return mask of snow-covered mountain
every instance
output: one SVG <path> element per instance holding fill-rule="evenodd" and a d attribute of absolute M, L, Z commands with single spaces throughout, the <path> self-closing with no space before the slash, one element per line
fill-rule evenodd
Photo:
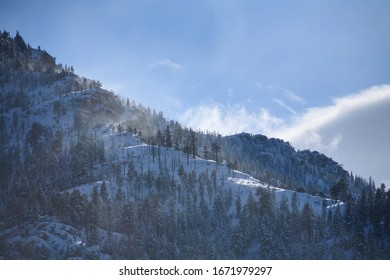
<path fill-rule="evenodd" d="M 0 257 L 15 259 L 124 258 L 183 259 L 280 258 L 383 258 L 389 256 L 388 238 L 390 226 L 389 206 L 390 196 L 383 187 L 376 189 L 372 183 L 351 175 L 331 159 L 317 152 L 297 151 L 288 143 L 261 135 L 242 134 L 223 137 L 185 128 L 177 122 L 166 120 L 163 114 L 103 89 L 100 82 L 75 75 L 73 68 L 56 63 L 55 58 L 43 50 L 31 48 L 17 32 L 15 38 L 5 31 L 0 33 L 0 193 Z M 366 248 L 374 237 L 376 254 Z"/>

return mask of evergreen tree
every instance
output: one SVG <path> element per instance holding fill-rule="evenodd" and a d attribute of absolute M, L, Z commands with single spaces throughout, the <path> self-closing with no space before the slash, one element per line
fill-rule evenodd
<path fill-rule="evenodd" d="M 209 152 L 207 146 L 204 146 L 203 157 L 204 159 L 208 160 L 209 158 Z"/>
<path fill-rule="evenodd" d="M 340 180 L 330 188 L 330 192 L 332 196 L 335 200 L 336 202 L 340 197 L 341 199 L 345 198 L 347 189 L 347 185 L 345 181 L 344 180 Z"/>
<path fill-rule="evenodd" d="M 218 153 L 219 154 L 221 150 L 221 147 L 216 143 L 212 143 L 211 149 L 214 154 L 215 161 L 218 163 L 219 163 Z"/>
<path fill-rule="evenodd" d="M 191 150 L 193 158 L 195 158 L 197 153 L 197 139 L 196 132 L 191 129 L 190 130 L 189 134 L 191 146 Z"/>
<path fill-rule="evenodd" d="M 105 181 L 103 181 L 103 182 L 100 189 L 100 196 L 103 203 L 103 204 L 107 204 L 109 200 L 109 196 L 107 190 L 107 186 Z"/>
<path fill-rule="evenodd" d="M 172 147 L 172 138 L 170 130 L 170 128 L 171 127 L 167 126 L 165 131 L 164 142 L 164 146 L 170 148 Z"/>
<path fill-rule="evenodd" d="M 315 216 L 313 211 L 310 205 L 306 202 L 302 210 L 301 217 L 301 228 L 308 240 L 312 240 L 311 239 L 313 235 L 314 227 Z"/>
<path fill-rule="evenodd" d="M 15 45 L 18 51 L 19 51 L 25 54 L 28 54 L 28 51 L 29 49 L 27 45 L 22 37 L 19 32 L 18 30 L 14 39 Z"/>

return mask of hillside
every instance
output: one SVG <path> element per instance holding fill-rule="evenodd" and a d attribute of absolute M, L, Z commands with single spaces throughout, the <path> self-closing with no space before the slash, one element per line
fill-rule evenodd
<path fill-rule="evenodd" d="M 289 143 L 261 135 L 242 134 L 223 137 L 186 128 L 174 121 L 167 121 L 163 114 L 104 89 L 101 83 L 75 74 L 74 68 L 57 64 L 55 58 L 44 50 L 31 48 L 18 33 L 13 37 L 5 31 L 0 33 L 0 211 L 0 258 L 11 259 L 274 259 L 389 258 L 390 208 L 390 192 L 383 187 L 376 189 L 373 183 L 348 173 L 337 163 L 323 154 L 310 151 L 296 151 Z"/>

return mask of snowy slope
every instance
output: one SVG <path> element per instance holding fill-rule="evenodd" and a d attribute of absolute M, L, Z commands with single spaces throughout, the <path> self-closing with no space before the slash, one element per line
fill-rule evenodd
<path fill-rule="evenodd" d="M 240 196 L 241 201 L 247 201 L 250 192 L 255 195 L 257 188 L 268 190 L 274 194 L 277 204 L 284 197 L 290 202 L 295 191 L 279 188 L 258 180 L 249 175 L 239 171 L 230 169 L 224 164 L 218 164 L 212 160 L 206 160 L 198 157 L 194 158 L 192 156 L 177 150 L 170 148 L 147 145 L 129 133 L 111 133 L 106 130 L 106 133 L 101 136 L 105 143 L 105 147 L 109 147 L 106 151 L 106 158 L 116 162 L 123 167 L 124 178 L 127 176 L 127 166 L 129 162 L 134 162 L 135 168 L 138 172 L 145 172 L 150 171 L 154 174 L 162 174 L 167 176 L 173 180 L 180 182 L 181 178 L 178 172 L 180 165 L 184 168 L 185 173 L 189 174 L 194 171 L 197 176 L 201 174 L 216 172 L 216 176 L 218 183 L 226 189 L 231 189 L 235 200 Z M 333 208 L 337 205 L 342 205 L 341 201 L 336 204 L 330 199 L 325 199 L 321 197 L 299 192 L 297 194 L 299 208 L 302 208 L 306 202 L 310 204 L 316 214 L 321 214 L 324 202 L 327 208 Z M 132 201 L 134 190 L 125 184 L 121 186 L 114 180 L 106 180 L 107 191 L 111 198 L 114 198 L 117 193 L 119 188 L 123 189 L 127 198 Z M 80 193 L 91 197 L 94 187 L 99 191 L 103 181 L 98 181 L 71 188 L 66 192 L 71 192 L 77 189 Z"/>
<path fill-rule="evenodd" d="M 163 117 L 162 113 L 136 104 L 102 88 L 99 83 L 76 75 L 68 68 L 53 64 L 53 60 L 41 51 L 33 49 L 25 66 L 7 71 L 7 78 L 0 77 L 1 110 L 0 207 L 0 256 L 17 259 L 42 258 L 58 259 L 91 258 L 163 258 L 179 256 L 191 259 L 193 250 L 198 250 L 198 258 L 264 257 L 265 247 L 273 248 L 271 234 L 276 235 L 286 228 L 287 234 L 281 233 L 276 242 L 281 242 L 285 236 L 295 234 L 295 244 L 300 244 L 301 240 L 310 239 L 319 219 L 323 224 L 328 216 L 329 224 L 333 226 L 332 215 L 340 217 L 344 206 L 343 202 L 329 199 L 329 188 L 335 180 L 349 176 L 339 165 L 324 155 L 308 151 L 296 152 L 289 143 L 259 135 L 243 134 L 225 137 L 195 132 Z M 220 144 L 220 154 L 215 156 L 211 151 L 213 144 Z M 274 212 L 271 216 L 263 209 L 265 205 Z M 306 190 L 313 194 L 324 192 L 322 197 L 302 192 Z M 0 67 L 9 66 L 7 61 L 0 61 Z M 322 245 L 326 246 L 329 237 L 323 237 Z M 288 220 L 275 221 L 277 215 Z M 301 249 L 289 248 L 296 253 Z M 357 185 L 356 193 L 362 188 Z M 310 224 L 304 224 L 307 217 Z M 43 63 L 42 58 L 50 62 Z"/>

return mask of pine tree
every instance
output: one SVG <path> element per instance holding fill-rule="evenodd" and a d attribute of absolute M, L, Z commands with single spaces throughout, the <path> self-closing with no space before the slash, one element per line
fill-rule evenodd
<path fill-rule="evenodd" d="M 172 138 L 170 130 L 170 128 L 171 127 L 167 126 L 165 131 L 164 142 L 164 146 L 170 148 L 172 147 Z"/>
<path fill-rule="evenodd" d="M 197 150 L 196 149 L 197 145 L 197 141 L 196 132 L 191 129 L 190 128 L 190 133 L 189 137 L 190 135 L 191 150 L 193 158 L 195 158 L 197 154 Z"/>
<path fill-rule="evenodd" d="M 236 215 L 239 216 L 241 212 L 242 205 L 241 204 L 241 197 L 239 194 L 236 201 Z"/>
<path fill-rule="evenodd" d="M 214 154 L 215 161 L 218 163 L 219 163 L 218 153 L 219 154 L 221 150 L 221 148 L 218 144 L 214 142 L 215 143 L 212 143 L 211 149 Z"/>
<path fill-rule="evenodd" d="M 107 190 L 107 186 L 105 181 L 103 181 L 103 182 L 100 189 L 100 196 L 102 200 L 103 204 L 107 204 L 109 200 L 109 196 Z"/>
<path fill-rule="evenodd" d="M 347 185 L 345 181 L 344 180 L 340 180 L 330 188 L 330 192 L 335 201 L 337 201 L 340 197 L 341 199 L 345 198 L 347 189 Z"/>
<path fill-rule="evenodd" d="M 302 210 L 301 217 L 301 229 L 305 234 L 309 241 L 312 238 L 314 229 L 314 222 L 315 216 L 313 210 L 309 204 L 310 203 L 306 202 Z"/>
<path fill-rule="evenodd" d="M 208 160 L 209 158 L 209 152 L 207 146 L 204 146 L 203 157 L 204 159 Z"/>
<path fill-rule="evenodd" d="M 135 161 L 131 160 L 128 165 L 127 176 L 128 177 L 128 181 L 130 182 L 137 176 L 137 172 L 135 167 L 134 162 Z"/>
<path fill-rule="evenodd" d="M 14 39 L 14 40 L 17 50 L 25 54 L 28 54 L 28 51 L 29 49 L 27 45 L 22 37 L 19 32 L 18 30 Z"/>

